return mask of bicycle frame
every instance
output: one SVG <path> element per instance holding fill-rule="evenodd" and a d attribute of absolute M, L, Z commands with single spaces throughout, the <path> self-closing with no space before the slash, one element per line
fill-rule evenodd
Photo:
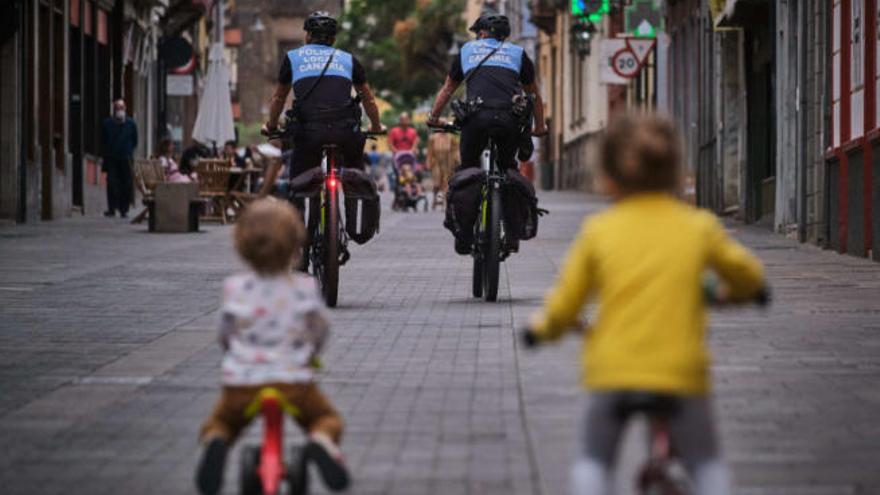
<path fill-rule="evenodd" d="M 335 165 L 335 153 L 333 149 L 326 149 L 322 157 L 321 166 L 325 178 L 320 197 L 320 212 L 318 230 L 318 235 L 323 235 L 327 228 L 328 218 L 328 211 L 330 196 L 334 191 L 338 191 L 339 183 L 337 172 Z"/>
<path fill-rule="evenodd" d="M 260 460 L 257 471 L 265 495 L 274 495 L 278 493 L 286 472 L 283 456 L 283 426 L 285 413 L 296 417 L 299 413 L 297 408 L 286 401 L 283 395 L 277 388 L 267 387 L 260 390 L 258 394 L 245 411 L 245 417 L 252 418 L 258 414 L 262 415 L 264 424 L 262 444 L 260 450 Z"/>
<path fill-rule="evenodd" d="M 281 407 L 277 398 L 269 397 L 262 400 L 261 408 L 264 421 L 264 430 L 260 464 L 258 471 L 262 483 L 264 494 L 269 495 L 278 493 L 285 471 L 283 463 L 283 449 L 282 445 L 283 433 L 283 419 Z"/>
<path fill-rule="evenodd" d="M 495 160 L 498 155 L 494 142 L 490 137 L 488 143 L 487 148 L 483 153 L 481 159 L 481 167 L 486 174 L 486 178 L 482 188 L 481 211 L 480 217 L 481 221 L 481 231 L 485 231 L 488 224 L 488 210 L 489 192 L 495 188 L 500 188 L 505 180 Z"/>

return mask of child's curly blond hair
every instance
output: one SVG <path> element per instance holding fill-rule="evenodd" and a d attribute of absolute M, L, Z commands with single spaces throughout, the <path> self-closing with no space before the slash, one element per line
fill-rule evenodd
<path fill-rule="evenodd" d="M 293 263 L 299 259 L 305 238 L 305 228 L 298 212 L 289 203 L 268 199 L 262 199 L 251 203 L 236 222 L 233 235 L 236 251 L 260 275 L 277 275 L 290 271 Z"/>
<path fill-rule="evenodd" d="M 615 118 L 607 129 L 601 144 L 600 165 L 602 172 L 618 186 L 622 193 L 632 193 L 656 191 L 676 192 L 680 184 L 683 155 L 683 145 L 681 137 L 674 123 L 667 119 L 654 115 L 646 114 L 642 115 L 630 114 Z"/>

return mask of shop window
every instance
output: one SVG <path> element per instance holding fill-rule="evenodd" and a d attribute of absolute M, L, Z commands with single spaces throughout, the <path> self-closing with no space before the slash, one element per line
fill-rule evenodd
<path fill-rule="evenodd" d="M 851 0 L 850 37 L 850 86 L 851 98 L 850 102 L 851 128 L 851 138 L 857 138 L 864 135 L 864 51 L 865 47 L 864 38 L 864 9 L 863 0 Z"/>
<path fill-rule="evenodd" d="M 840 0 L 836 0 L 833 5 L 832 38 L 832 124 L 832 145 L 835 149 L 841 145 L 841 79 L 842 62 L 841 43 L 842 21 L 841 11 L 842 7 Z"/>

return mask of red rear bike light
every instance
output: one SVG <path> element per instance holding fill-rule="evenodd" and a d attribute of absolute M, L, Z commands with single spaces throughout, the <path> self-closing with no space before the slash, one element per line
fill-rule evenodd
<path fill-rule="evenodd" d="M 337 180 L 334 178 L 330 178 L 329 181 L 329 188 L 332 189 L 336 189 L 337 185 Z"/>

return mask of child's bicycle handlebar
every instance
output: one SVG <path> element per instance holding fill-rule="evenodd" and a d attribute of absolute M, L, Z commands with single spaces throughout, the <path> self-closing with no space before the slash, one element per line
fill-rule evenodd
<path fill-rule="evenodd" d="M 715 307 L 742 306 L 753 304 L 764 309 L 772 303 L 772 292 L 769 286 L 765 286 L 758 291 L 755 295 L 750 298 L 742 300 L 730 300 L 719 298 L 718 293 L 715 286 L 704 285 L 704 293 L 708 306 Z M 520 341 L 525 347 L 530 349 L 536 347 L 541 343 L 539 338 L 531 327 L 526 327 L 520 330 Z M 575 331 L 583 331 L 587 330 L 589 325 L 583 322 L 579 322 L 571 326 Z"/>

